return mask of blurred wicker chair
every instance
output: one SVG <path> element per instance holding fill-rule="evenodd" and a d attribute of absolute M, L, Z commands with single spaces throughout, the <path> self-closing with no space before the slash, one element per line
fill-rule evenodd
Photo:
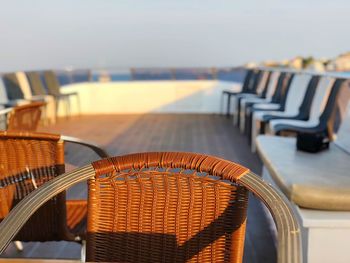
<path fill-rule="evenodd" d="M 74 96 L 75 98 L 76 96 L 77 105 L 80 112 L 80 104 L 79 95 L 77 92 L 65 93 L 61 93 L 60 88 L 61 86 L 54 72 L 52 71 L 45 71 L 44 73 L 44 77 L 47 88 L 50 95 L 54 96 L 57 102 L 56 105 L 56 113 L 57 115 L 59 105 L 59 101 L 60 101 L 64 102 L 66 109 L 66 116 L 69 116 L 71 107 L 70 106 L 70 97 Z"/>
<path fill-rule="evenodd" d="M 44 183 L 51 180 L 64 172 L 65 168 L 64 157 L 64 142 L 70 142 L 81 144 L 89 147 L 93 150 L 101 157 L 109 156 L 101 149 L 94 145 L 67 137 L 53 134 L 12 131 L 0 131 L 0 220 L 3 220 L 8 214 L 12 208 L 36 188 L 40 188 Z M 87 200 L 66 200 L 65 193 L 63 192 L 58 195 L 53 197 L 29 219 L 23 228 L 14 239 L 18 241 L 58 241 L 62 240 L 79 242 L 85 236 L 87 204 Z"/>
<path fill-rule="evenodd" d="M 16 131 L 36 131 L 40 121 L 42 112 L 42 108 L 47 104 L 43 102 L 32 102 L 34 103 L 27 104 L 20 106 L 15 107 L 9 112 L 8 119 L 7 130 Z"/>
<path fill-rule="evenodd" d="M 41 116 L 42 108 L 46 104 L 43 102 L 34 102 L 32 103 L 26 104 L 18 106 L 12 108 L 8 108 L 0 110 L 0 116 L 2 124 L 1 129 L 5 130 L 30 131 L 35 131 L 39 124 Z"/>
<path fill-rule="evenodd" d="M 164 153 L 142 153 L 110 158 L 95 162 L 74 171 L 55 178 L 32 193 L 12 210 L 10 214 L 0 225 L 0 253 L 4 250 L 22 226 L 38 208 L 51 198 L 76 183 L 88 179 L 89 192 L 88 203 L 87 261 L 124 262 L 242 262 L 248 195 L 248 189 L 262 200 L 270 210 L 276 223 L 278 232 L 278 263 L 301 262 L 300 229 L 286 200 L 275 190 L 246 168 L 234 163 L 211 156 L 192 153 Z"/>

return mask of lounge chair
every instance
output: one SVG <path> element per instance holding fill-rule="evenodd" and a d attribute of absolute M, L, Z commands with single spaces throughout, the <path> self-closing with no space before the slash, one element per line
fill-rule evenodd
<path fill-rule="evenodd" d="M 264 97 L 266 94 L 270 76 L 271 72 L 267 71 L 263 70 L 265 71 L 261 71 L 256 79 L 254 84 L 255 90 L 254 92 L 249 92 L 247 93 L 243 92 L 233 96 L 233 107 L 234 105 L 233 112 L 233 121 L 234 125 L 239 126 L 240 122 L 240 103 L 243 99 L 247 98 L 251 98 Z"/>
<path fill-rule="evenodd" d="M 255 138 L 261 131 L 265 132 L 264 127 L 270 120 L 274 119 L 293 118 L 298 115 L 299 111 L 298 111 L 305 97 L 306 92 L 312 77 L 310 74 L 295 74 L 286 95 L 284 106 L 277 110 L 269 110 L 265 111 L 261 110 L 253 113 L 252 128 L 251 132 L 252 136 L 252 148 L 255 148 Z"/>
<path fill-rule="evenodd" d="M 58 113 L 59 106 L 59 102 L 61 101 L 65 103 L 66 113 L 67 118 L 70 114 L 70 97 L 74 96 L 76 99 L 76 103 L 77 101 L 78 108 L 80 108 L 79 94 L 77 92 L 67 93 L 61 93 L 61 86 L 54 72 L 52 71 L 45 71 L 44 73 L 44 77 L 47 89 L 48 89 L 48 94 L 53 96 L 56 100 L 56 113 Z"/>
<path fill-rule="evenodd" d="M 277 86 L 279 77 L 281 73 L 280 71 L 272 71 L 269 76 L 268 83 L 266 83 L 266 89 L 262 95 L 260 96 L 250 97 L 246 97 L 241 99 L 239 107 L 239 111 L 240 119 L 239 126 L 242 133 L 244 133 L 246 125 L 246 114 L 248 114 L 248 109 L 254 105 L 254 104 L 261 103 L 270 103 Z"/>
<path fill-rule="evenodd" d="M 288 72 L 281 72 L 279 76 L 275 88 L 274 86 L 272 97 L 268 99 L 267 103 L 262 101 L 261 102 L 257 101 L 249 104 L 248 108 L 246 104 L 245 113 L 245 121 L 246 129 L 245 129 L 249 139 L 251 138 L 251 132 L 252 128 L 251 125 L 254 112 L 264 110 L 283 110 L 283 103 L 285 102 L 284 97 L 288 92 L 288 88 L 290 84 L 293 77 L 293 73 Z"/>
<path fill-rule="evenodd" d="M 279 135 L 283 133 L 293 134 L 300 133 L 311 133 L 324 132 L 332 140 L 333 132 L 333 127 L 337 126 L 335 117 L 337 108 L 337 101 L 342 99 L 349 100 L 349 94 L 343 92 L 344 89 L 348 90 L 349 81 L 342 79 L 335 80 L 328 77 L 323 77 L 320 82 L 320 87 L 317 88 L 315 96 L 311 106 L 310 117 L 308 120 L 272 120 L 270 123 L 270 129 L 271 133 Z"/>
<path fill-rule="evenodd" d="M 2 80 L 1 87 L 3 82 L 3 84 L 4 89 L 2 99 L 2 106 L 7 107 L 12 107 L 22 105 L 28 103 L 29 103 L 29 101 L 25 99 L 24 94 L 19 84 L 17 77 L 15 73 L 7 73 L 2 76 Z"/>
<path fill-rule="evenodd" d="M 243 83 L 242 81 L 242 85 L 238 88 L 234 90 L 225 90 L 222 92 L 221 99 L 221 106 L 223 106 L 224 97 L 227 96 L 227 102 L 226 113 L 226 117 L 229 117 L 231 113 L 231 98 L 232 96 L 240 93 L 241 92 L 247 92 L 250 90 L 250 86 L 251 86 L 254 80 L 255 76 L 253 69 L 247 69 L 247 71 Z"/>
<path fill-rule="evenodd" d="M 53 96 L 45 94 L 46 93 L 40 94 L 36 94 L 32 92 L 31 86 L 28 78 L 25 72 L 20 71 L 15 73 L 20 87 L 24 95 L 24 98 L 29 101 L 38 101 L 43 102 L 45 103 L 45 107 L 43 113 L 44 117 L 43 119 L 49 123 L 55 123 L 56 119 L 55 110 L 55 101 L 53 97 Z"/>

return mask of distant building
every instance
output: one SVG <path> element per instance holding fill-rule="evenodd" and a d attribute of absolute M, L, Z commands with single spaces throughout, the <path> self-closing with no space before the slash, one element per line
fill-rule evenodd
<path fill-rule="evenodd" d="M 291 68 L 299 70 L 303 69 L 303 58 L 301 56 L 297 56 L 299 57 L 296 57 L 292 59 L 288 62 L 288 66 Z"/>
<path fill-rule="evenodd" d="M 338 57 L 333 60 L 330 61 L 327 65 L 327 70 L 332 71 L 350 71 L 350 52 L 348 52 L 338 56 Z"/>
<path fill-rule="evenodd" d="M 320 71 L 322 72 L 326 70 L 325 66 L 323 62 L 324 61 L 319 60 L 315 60 L 311 62 L 305 69 L 312 71 Z"/>
<path fill-rule="evenodd" d="M 256 62 L 249 62 L 245 64 L 245 67 L 249 68 L 253 68 L 258 66 Z"/>

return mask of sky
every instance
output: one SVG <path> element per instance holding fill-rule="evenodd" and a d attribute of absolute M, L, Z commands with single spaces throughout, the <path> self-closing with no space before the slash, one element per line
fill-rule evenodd
<path fill-rule="evenodd" d="M 19 70 L 75 68 L 100 68 L 127 69 L 131 67 L 218 67 L 237 66 L 251 61 L 280 60 L 294 57 L 298 55 L 322 58 L 332 58 L 343 52 L 350 51 L 350 0 L 344 0 L 137 0 L 0 0 L 0 72 Z"/>

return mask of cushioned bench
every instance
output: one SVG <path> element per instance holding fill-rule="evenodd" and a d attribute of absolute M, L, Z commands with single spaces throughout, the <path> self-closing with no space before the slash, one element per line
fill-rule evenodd
<path fill-rule="evenodd" d="M 350 155 L 334 144 L 329 145 L 331 149 L 315 154 L 297 151 L 295 138 L 289 138 L 269 136 L 259 136 L 258 145 L 260 156 L 274 181 L 289 199 L 299 206 L 312 209 L 333 210 L 341 210 L 350 211 Z"/>
<path fill-rule="evenodd" d="M 303 228 L 303 244 L 304 262 L 313 262 L 317 263 L 328 262 L 350 262 L 350 252 L 349 248 L 350 242 L 350 154 L 340 147 L 333 143 L 330 145 L 330 149 L 316 154 L 307 153 L 296 150 L 296 143 L 295 138 L 291 138 L 270 136 L 259 136 L 257 139 L 257 150 L 264 164 L 263 173 L 264 179 L 270 182 L 279 188 L 295 205 L 295 211 Z M 342 145 L 347 144 L 343 140 Z"/>

